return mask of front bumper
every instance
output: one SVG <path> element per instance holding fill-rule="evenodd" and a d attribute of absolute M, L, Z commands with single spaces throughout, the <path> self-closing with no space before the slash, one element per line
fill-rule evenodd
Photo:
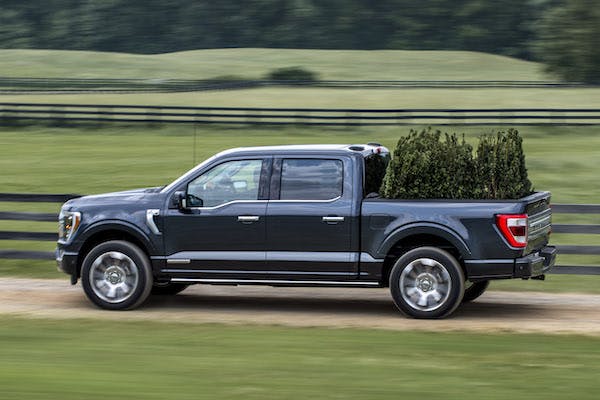
<path fill-rule="evenodd" d="M 515 261 L 514 276 L 516 278 L 527 278 L 539 276 L 544 274 L 550 270 L 554 266 L 556 258 L 557 250 L 554 246 L 546 246 L 538 252 L 534 253 L 522 258 L 520 258 Z"/>
<path fill-rule="evenodd" d="M 57 248 L 55 252 L 55 257 L 57 264 L 58 270 L 70 275 L 71 277 L 71 283 L 75 284 L 77 281 L 77 263 L 78 253 L 73 253 L 67 252 L 63 249 Z"/>

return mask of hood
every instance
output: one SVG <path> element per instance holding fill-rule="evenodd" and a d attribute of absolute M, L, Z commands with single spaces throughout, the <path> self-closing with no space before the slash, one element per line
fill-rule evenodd
<path fill-rule="evenodd" d="M 154 187 L 150 188 L 144 188 L 93 195 L 89 195 L 69 200 L 69 201 L 65 203 L 63 207 L 67 209 L 71 207 L 95 205 L 107 205 L 117 203 L 133 203 L 137 202 L 144 203 L 153 200 L 163 187 Z"/>

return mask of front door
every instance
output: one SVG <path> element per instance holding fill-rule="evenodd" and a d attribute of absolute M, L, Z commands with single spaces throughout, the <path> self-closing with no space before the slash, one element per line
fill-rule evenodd
<path fill-rule="evenodd" d="M 238 278 L 240 273 L 246 272 L 253 277 L 260 277 L 255 274 L 265 269 L 266 210 L 267 202 L 266 184 L 269 159 L 245 159 L 225 161 L 200 174 L 188 183 L 186 189 L 186 209 L 168 209 L 164 221 L 165 236 L 166 272 L 173 276 L 179 276 L 203 278 Z"/>

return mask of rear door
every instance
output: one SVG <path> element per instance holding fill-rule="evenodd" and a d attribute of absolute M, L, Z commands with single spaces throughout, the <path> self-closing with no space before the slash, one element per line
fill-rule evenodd
<path fill-rule="evenodd" d="M 323 280 L 337 280 L 356 279 L 358 271 L 358 219 L 353 214 L 353 203 L 352 182 L 353 176 L 351 160 L 346 157 L 293 156 L 274 159 L 270 198 L 267 207 L 267 224 L 266 255 L 267 269 L 273 279 L 306 280 L 316 279 Z"/>

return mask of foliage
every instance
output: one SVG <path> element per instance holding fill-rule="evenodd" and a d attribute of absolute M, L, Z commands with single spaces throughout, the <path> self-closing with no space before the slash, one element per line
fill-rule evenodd
<path fill-rule="evenodd" d="M 268 74 L 267 78 L 271 80 L 278 81 L 290 81 L 311 82 L 315 81 L 319 78 L 316 73 L 307 69 L 300 67 L 288 67 L 284 68 L 280 68 L 273 70 Z"/>
<path fill-rule="evenodd" d="M 536 50 L 540 59 L 546 63 L 547 71 L 555 74 L 568 81 L 577 81 L 595 84 L 600 84 L 600 47 L 597 40 L 600 36 L 600 0 L 571 0 L 562 2 L 545 13 L 539 23 L 539 39 L 536 43 Z"/>
<path fill-rule="evenodd" d="M 528 177 L 522 145 L 522 139 L 516 129 L 510 129 L 506 132 L 500 131 L 495 135 L 485 135 L 481 137 L 477 149 L 476 165 L 479 190 L 475 196 L 486 199 L 515 199 L 529 195 L 532 191 L 532 185 Z"/>
<path fill-rule="evenodd" d="M 480 51 L 528 58 L 528 42 L 531 36 L 530 22 L 538 3 L 515 0 L 429 0 L 422 2 L 407 0 L 249 0 L 192 1 L 180 0 L 117 0 L 95 1 L 60 0 L 3 0 L 0 12 L 0 48 L 42 48 L 147 53 L 157 53 L 206 48 L 255 47 L 347 49 L 457 49 Z"/>
<path fill-rule="evenodd" d="M 528 178 L 521 138 L 516 129 L 510 129 L 506 132 L 500 131 L 495 135 L 481 135 L 477 150 L 477 157 L 473 159 L 473 148 L 463 139 L 459 141 L 456 134 L 443 134 L 439 131 L 434 131 L 430 128 L 419 132 L 412 130 L 408 136 L 400 138 L 394 152 L 394 156 L 388 167 L 380 192 L 385 198 L 412 199 L 513 199 L 524 197 L 532 192 L 531 183 Z"/>
<path fill-rule="evenodd" d="M 400 138 L 394 151 L 392 160 L 389 164 L 380 192 L 383 197 L 408 199 L 427 198 L 449 199 L 468 198 L 472 197 L 475 190 L 475 166 L 472 154 L 472 147 L 463 139 L 459 140 L 455 134 L 450 135 L 445 133 L 442 141 L 442 133 L 438 130 L 434 131 L 429 128 L 419 132 L 413 129 L 407 136 Z"/>

